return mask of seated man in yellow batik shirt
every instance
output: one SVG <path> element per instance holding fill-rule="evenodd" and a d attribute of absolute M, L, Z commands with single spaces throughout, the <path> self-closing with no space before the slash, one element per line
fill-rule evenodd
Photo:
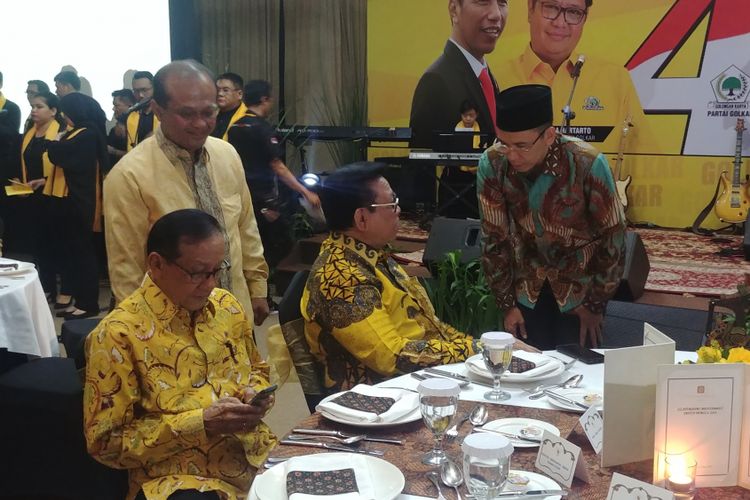
<path fill-rule="evenodd" d="M 321 195 L 322 206 L 331 234 L 322 245 L 320 253 L 312 268 L 301 301 L 301 309 L 305 322 L 305 334 L 312 353 L 325 365 L 325 386 L 331 391 L 347 389 L 359 383 L 375 383 L 399 374 L 414 371 L 422 367 L 463 361 L 477 352 L 476 340 L 438 320 L 423 287 L 406 273 L 383 249 L 396 238 L 400 211 L 398 199 L 383 176 L 381 164 L 359 163 L 341 168 L 326 178 Z"/>
<path fill-rule="evenodd" d="M 148 273 L 140 287 L 105 318 L 86 340 L 87 365 L 84 398 L 84 428 L 89 454 L 109 467 L 128 469 L 130 486 L 127 499 L 244 499 L 256 472 L 277 440 L 261 419 L 273 404 L 273 397 L 250 403 L 256 392 L 268 386 L 269 366 L 259 358 L 246 314 L 237 299 L 225 290 L 216 287 L 217 274 L 226 270 L 224 238 L 217 219 L 197 209 L 182 209 L 166 215 L 154 224 L 147 238 Z"/>

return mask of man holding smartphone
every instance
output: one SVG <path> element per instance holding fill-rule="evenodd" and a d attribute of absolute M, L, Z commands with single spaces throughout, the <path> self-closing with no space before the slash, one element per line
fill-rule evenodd
<path fill-rule="evenodd" d="M 89 454 L 105 465 L 129 470 L 129 499 L 162 498 L 197 499 L 244 498 L 257 469 L 278 441 L 262 419 L 274 403 L 273 387 L 269 387 L 269 366 L 260 358 L 252 336 L 252 327 L 239 301 L 227 291 L 217 287 L 217 275 L 228 267 L 222 230 L 215 217 L 195 208 L 171 212 L 155 222 L 147 238 L 147 274 L 139 288 L 110 313 L 86 339 L 87 364 L 84 397 L 84 428 Z"/>
<path fill-rule="evenodd" d="M 603 317 L 606 304 L 615 292 L 623 271 L 625 248 L 625 220 L 607 159 L 588 143 L 558 133 L 552 125 L 553 112 L 551 88 L 541 85 L 522 85 L 507 89 L 499 94 L 497 102 L 498 141 L 481 156 L 477 184 L 482 228 L 483 268 L 499 305 L 504 311 L 504 329 L 540 349 L 552 349 L 561 344 L 577 343 L 597 347 L 601 341 Z"/>

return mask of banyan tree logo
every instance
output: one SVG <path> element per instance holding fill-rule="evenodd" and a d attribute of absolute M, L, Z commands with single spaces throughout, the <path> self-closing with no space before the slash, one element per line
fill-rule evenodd
<path fill-rule="evenodd" d="M 732 65 L 711 81 L 712 89 L 718 103 L 737 103 L 746 102 L 750 93 L 750 76 L 745 73 L 734 65 Z"/>
<path fill-rule="evenodd" d="M 592 96 L 588 96 L 584 101 L 583 109 L 593 111 L 599 111 L 604 109 L 604 107 L 601 103 L 598 97 Z"/>

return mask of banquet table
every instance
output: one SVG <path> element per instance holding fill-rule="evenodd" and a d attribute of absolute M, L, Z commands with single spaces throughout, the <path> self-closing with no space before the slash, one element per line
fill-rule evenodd
<path fill-rule="evenodd" d="M 4 270 L 0 272 L 0 347 L 12 352 L 42 357 L 59 356 L 59 347 L 53 318 L 46 300 L 36 269 L 29 263 L 0 259 L 2 263 L 17 262 L 23 266 L 21 271 Z"/>
<path fill-rule="evenodd" d="M 472 409 L 478 401 L 484 401 L 488 408 L 490 416 L 489 420 L 518 417 L 538 419 L 555 425 L 560 431 L 561 435 L 581 448 L 591 480 L 588 484 L 575 478 L 567 499 L 598 500 L 606 498 L 612 474 L 616 472 L 650 483 L 652 479 L 652 460 L 605 468 L 600 466 L 600 460 L 589 443 L 578 421 L 580 414 L 555 408 L 544 398 L 534 401 L 528 399 L 523 389 L 536 386 L 538 382 L 522 384 L 504 384 L 503 389 L 511 393 L 511 399 L 498 405 L 483 400 L 482 395 L 489 389 L 473 384 L 462 391 L 457 415 L 462 415 Z M 404 440 L 403 446 L 367 442 L 359 448 L 385 451 L 383 459 L 397 466 L 404 475 L 406 482 L 403 492 L 396 500 L 412 500 L 437 497 L 437 491 L 425 476 L 426 472 L 435 469 L 421 463 L 421 456 L 430 450 L 433 444 L 432 435 L 421 420 L 383 428 L 364 428 L 332 422 L 317 412 L 297 424 L 298 428 L 337 430 L 358 435 L 366 431 L 368 435 Z M 564 380 L 573 373 L 584 373 L 583 385 L 592 390 L 601 390 L 603 383 L 603 364 L 591 365 L 577 363 L 554 379 L 543 381 L 551 383 Z M 731 500 L 749 497 L 748 491 L 738 487 L 730 488 L 699 488 L 695 499 L 723 498 Z M 537 472 L 534 465 L 538 450 L 534 448 L 516 448 L 511 459 L 511 469 Z M 444 450 L 454 462 L 461 465 L 462 455 L 460 444 L 464 437 L 471 432 L 471 426 L 468 422 L 462 427 L 457 439 L 445 442 Z M 327 451 L 306 447 L 282 445 L 270 454 L 275 457 L 289 457 Z M 414 389 L 420 381 L 406 375 L 380 383 L 380 387 L 399 387 Z M 442 367 L 455 373 L 466 374 L 464 363 Z M 676 361 L 695 358 L 695 353 L 677 352 Z M 456 498 L 452 488 L 442 487 L 447 500 Z M 565 356 L 553 351 L 546 352 L 564 361 Z M 251 488 L 250 500 L 258 500 Z M 467 491 L 464 485 L 461 492 L 464 496 Z"/>

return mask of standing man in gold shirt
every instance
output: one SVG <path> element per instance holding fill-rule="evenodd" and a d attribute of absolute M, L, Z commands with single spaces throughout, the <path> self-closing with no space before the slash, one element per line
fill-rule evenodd
<path fill-rule="evenodd" d="M 129 499 L 215 500 L 244 498 L 256 471 L 278 440 L 261 420 L 273 404 L 273 397 L 252 399 L 269 384 L 269 367 L 259 356 L 251 334 L 251 326 L 239 302 L 230 293 L 217 287 L 219 274 L 228 267 L 222 230 L 217 220 L 199 209 L 186 209 L 173 212 L 156 221 L 149 233 L 146 247 L 148 272 L 140 287 L 105 318 L 86 340 L 86 379 L 84 393 L 84 428 L 89 454 L 105 465 L 129 470 Z"/>
<path fill-rule="evenodd" d="M 244 307 L 249 318 L 259 326 L 268 314 L 267 291 L 268 271 L 241 160 L 233 147 L 224 141 L 208 136 L 214 128 L 218 111 L 214 78 L 208 69 L 194 61 L 175 61 L 161 68 L 155 76 L 152 106 L 161 123 L 154 134 L 121 159 L 104 180 L 104 209 L 107 250 L 111 284 L 117 301 L 122 300 L 138 288 L 147 269 L 143 251 L 150 226 L 163 215 L 182 208 L 198 208 L 212 215 L 219 221 L 225 236 L 226 256 L 232 267 L 219 273 L 219 286 L 233 293 Z"/>

